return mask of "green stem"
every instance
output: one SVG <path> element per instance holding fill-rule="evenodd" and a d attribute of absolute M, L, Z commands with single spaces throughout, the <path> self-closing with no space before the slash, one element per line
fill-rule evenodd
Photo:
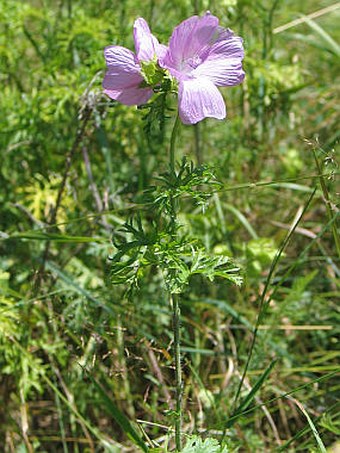
<path fill-rule="evenodd" d="M 198 123 L 197 122 L 194 126 L 194 133 L 195 147 L 195 151 L 197 163 L 197 165 L 202 165 L 202 156 L 200 134 L 200 124 Z"/>
<path fill-rule="evenodd" d="M 175 435 L 176 449 L 179 453 L 181 450 L 181 437 L 182 415 L 182 376 L 181 361 L 180 338 L 180 313 L 179 298 L 177 294 L 171 294 L 170 299 L 173 310 L 173 327 L 174 341 L 175 363 L 175 373 L 176 395 L 176 407 L 175 430 Z"/>
<path fill-rule="evenodd" d="M 182 447 L 181 442 L 182 410 L 182 376 L 181 361 L 180 338 L 180 316 L 179 295 L 171 293 L 170 296 L 170 302 L 173 312 L 173 330 L 174 344 L 175 366 L 175 381 L 176 397 L 175 395 L 176 402 L 175 409 L 176 413 L 175 418 L 175 437 L 176 451 L 180 452 Z M 171 177 L 175 178 L 175 147 L 178 129 L 179 129 L 180 121 L 179 115 L 177 113 L 172 132 L 170 142 L 170 169 Z M 177 210 L 175 201 L 171 195 L 171 200 L 172 210 L 171 214 L 172 228 L 172 235 L 176 236 L 176 232 Z"/>
<path fill-rule="evenodd" d="M 177 135 L 177 133 L 180 123 L 179 115 L 177 114 L 173 128 L 170 141 L 170 170 L 172 175 L 176 174 L 175 173 L 175 147 Z"/>

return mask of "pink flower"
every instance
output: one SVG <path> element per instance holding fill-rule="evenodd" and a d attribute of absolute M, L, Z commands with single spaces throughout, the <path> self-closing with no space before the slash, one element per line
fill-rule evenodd
<path fill-rule="evenodd" d="M 134 24 L 134 39 L 136 54 L 124 47 L 120 46 L 109 46 L 105 48 L 104 52 L 107 68 L 103 83 L 104 92 L 111 98 L 125 105 L 140 105 L 145 103 L 149 100 L 153 93 L 152 87 L 146 85 L 142 72 L 142 66 L 143 62 L 151 62 L 164 55 L 166 47 L 159 44 L 158 40 L 151 34 L 148 24 L 143 18 L 138 18 Z"/>
<path fill-rule="evenodd" d="M 176 78 L 179 83 L 178 93 L 179 97 L 179 115 L 184 124 L 194 124 L 207 117 L 222 119 L 226 117 L 226 109 L 223 98 L 217 87 L 222 86 L 232 86 L 240 84 L 243 80 L 245 75 L 242 66 L 242 60 L 244 56 L 242 38 L 235 36 L 231 30 L 220 27 L 218 18 L 207 12 L 203 17 L 193 16 L 184 21 L 174 29 L 170 40 L 169 47 L 163 57 L 160 57 L 159 64 L 168 70 L 172 76 Z"/>

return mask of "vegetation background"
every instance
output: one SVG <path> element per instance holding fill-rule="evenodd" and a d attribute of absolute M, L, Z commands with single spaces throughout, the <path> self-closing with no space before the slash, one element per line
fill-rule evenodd
<path fill-rule="evenodd" d="M 182 298 L 182 336 L 184 380 L 184 428 L 186 432 L 220 439 L 228 426 L 225 439 L 231 451 L 323 451 L 334 448 L 339 429 L 336 396 L 337 345 L 336 328 L 339 264 L 336 224 L 336 177 L 338 173 L 335 151 L 338 142 L 339 106 L 339 3 L 313 0 L 171 0 L 54 0 L 2 0 L 0 4 L 0 158 L 0 450 L 7 452 L 64 452 L 137 451 L 138 435 L 162 452 L 173 448 L 172 422 L 173 374 L 171 312 L 159 273 L 147 272 L 139 289 L 128 294 L 110 283 L 110 255 L 115 251 L 111 240 L 121 234 L 120 228 L 132 212 L 137 212 L 139 196 L 167 166 L 169 134 L 172 126 L 171 109 L 162 127 L 145 119 L 147 111 L 120 105 L 103 96 L 101 86 L 104 70 L 103 48 L 111 43 L 133 48 L 132 23 L 139 15 L 145 18 L 160 41 L 166 43 L 174 26 L 189 16 L 209 10 L 244 39 L 246 80 L 241 86 L 223 90 L 229 112 L 227 121 L 206 120 L 197 127 L 181 126 L 177 157 L 211 165 L 221 185 L 204 209 L 184 203 L 180 218 L 186 229 L 214 253 L 232 255 L 243 269 L 245 282 L 239 289 L 218 279 L 211 283 L 196 276 Z M 249 402 L 231 424 L 232 403 L 245 366 L 259 309 L 263 316 L 241 395 L 246 398 L 264 371 L 271 369 Z M 299 221 L 279 259 L 277 254 L 287 233 Z M 176 108 L 175 98 L 168 107 Z"/>

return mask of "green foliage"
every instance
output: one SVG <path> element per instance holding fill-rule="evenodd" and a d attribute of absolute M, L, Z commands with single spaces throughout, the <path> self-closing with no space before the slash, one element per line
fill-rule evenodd
<path fill-rule="evenodd" d="M 0 3 L 0 150 L 0 445 L 4 451 L 131 451 L 147 444 L 151 451 L 174 451 L 173 433 L 169 428 L 174 389 L 171 318 L 167 290 L 181 294 L 184 394 L 183 441 L 189 432 L 183 451 L 313 451 L 317 448 L 331 448 L 338 434 L 336 390 L 337 351 L 336 338 L 339 261 L 334 244 L 338 239 L 338 210 L 335 181 L 340 169 L 336 159 L 339 135 L 338 95 L 338 10 L 305 19 L 321 6 L 314 0 L 280 2 L 265 0 L 188 1 L 90 0 L 77 1 L 5 0 Z M 133 49 L 132 25 L 136 17 L 145 17 L 161 42 L 166 43 L 173 27 L 196 12 L 200 13 L 208 9 L 244 39 L 246 80 L 240 87 L 221 89 L 229 111 L 227 121 L 207 120 L 194 127 L 181 126 L 177 142 L 175 173 L 167 166 L 170 129 L 178 104 L 169 80 L 149 66 L 144 70 L 155 91 L 152 101 L 136 110 L 105 98 L 101 84 L 104 71 L 103 47 L 117 44 Z M 248 369 L 236 408 L 232 406 L 249 353 L 260 305 L 265 307 Z M 316 187 L 316 193 L 278 260 L 277 251 Z M 53 213 L 64 178 L 65 185 L 55 219 Z M 306 413 L 298 411 L 289 394 L 300 402 Z M 228 420 L 234 422 L 221 442 Z M 64 170 L 73 149 L 69 171 Z M 275 356 L 275 368 L 266 371 Z M 89 375 L 102 386 L 94 385 Z"/>
<path fill-rule="evenodd" d="M 253 273 L 258 273 L 262 272 L 263 268 L 269 265 L 273 260 L 277 252 L 277 248 L 272 238 L 266 238 L 262 237 L 264 238 L 253 239 L 249 241 L 246 245 L 246 253 L 248 261 L 248 267 L 247 269 L 250 277 Z"/>
<path fill-rule="evenodd" d="M 159 216 L 153 221 L 148 229 L 143 223 L 141 217 L 132 218 L 120 229 L 118 239 L 112 238 L 117 251 L 111 258 L 112 263 L 111 274 L 113 284 L 125 284 L 130 291 L 133 286 L 139 286 L 139 282 L 145 275 L 147 268 L 161 269 L 167 291 L 173 294 L 182 293 L 193 275 L 199 274 L 206 276 L 211 282 L 216 277 L 227 279 L 239 286 L 242 282 L 242 278 L 239 274 L 240 269 L 234 264 L 230 257 L 223 255 L 214 255 L 206 251 L 201 242 L 182 231 L 182 227 L 176 219 L 176 206 L 181 198 L 191 197 L 195 204 L 199 206 L 206 203 L 218 185 L 209 167 L 196 167 L 184 159 L 177 173 L 166 173 L 158 178 L 160 185 L 151 189 L 147 193 L 147 200 L 148 208 L 154 209 L 159 212 Z"/>
<path fill-rule="evenodd" d="M 107 391 L 105 391 L 99 383 L 92 379 L 92 382 L 100 394 L 105 407 L 117 422 L 132 441 L 137 446 L 144 452 L 148 452 L 149 450 L 147 446 L 144 442 L 140 435 L 132 425 L 128 419 L 119 409 L 116 405 L 108 396 Z"/>
<path fill-rule="evenodd" d="M 265 370 L 253 387 L 250 392 L 246 395 L 242 401 L 232 414 L 228 422 L 227 423 L 226 427 L 229 428 L 234 425 L 237 420 L 253 401 L 257 393 L 264 384 L 266 380 L 267 380 L 275 365 L 276 361 L 273 361 Z"/>
<path fill-rule="evenodd" d="M 239 268 L 226 256 L 211 256 L 195 241 L 187 237 L 182 238 L 178 241 L 172 240 L 172 234 L 151 232 L 150 236 L 145 234 L 140 223 L 136 229 L 131 223 L 125 225 L 124 231 L 133 235 L 132 241 L 117 245 L 118 252 L 112 258 L 112 280 L 113 284 L 125 283 L 131 290 L 131 285 L 138 286 L 138 282 L 144 275 L 147 268 L 153 266 L 159 267 L 163 273 L 166 289 L 172 293 L 181 293 L 188 284 L 190 277 L 196 274 L 205 275 L 211 282 L 216 277 L 225 278 L 238 285 L 242 284 L 242 279 L 239 274 Z"/>
<path fill-rule="evenodd" d="M 212 195 L 222 185 L 216 179 L 214 174 L 211 168 L 205 165 L 195 167 L 193 162 L 188 162 L 184 156 L 179 169 L 174 175 L 172 172 L 167 172 L 158 177 L 157 180 L 160 181 L 160 185 L 154 188 L 155 196 L 154 202 L 160 211 L 164 210 L 171 215 L 173 209 L 172 202 L 177 199 L 189 197 L 198 205 L 203 207 Z"/>
<path fill-rule="evenodd" d="M 210 438 L 202 439 L 197 436 L 191 436 L 182 450 L 183 453 L 228 453 L 229 449 L 225 446 L 221 447 L 219 443 L 216 439 Z"/>
<path fill-rule="evenodd" d="M 147 139 L 148 145 L 151 151 L 156 152 L 159 146 L 163 144 L 165 135 L 165 121 L 169 114 L 168 112 L 169 108 L 167 105 L 167 99 L 168 91 L 167 89 L 155 95 L 153 100 L 143 106 L 139 106 L 139 109 L 143 110 L 145 113 L 143 117 L 144 123 L 144 129 L 145 135 Z"/>

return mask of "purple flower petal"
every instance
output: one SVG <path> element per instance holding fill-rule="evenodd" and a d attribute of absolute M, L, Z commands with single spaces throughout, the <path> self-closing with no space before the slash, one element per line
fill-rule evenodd
<path fill-rule="evenodd" d="M 150 61 L 157 57 L 161 57 L 166 53 L 167 47 L 159 44 L 158 40 L 152 35 L 149 27 L 146 21 L 142 18 L 138 18 L 134 24 L 134 39 L 137 57 L 139 61 Z"/>
<path fill-rule="evenodd" d="M 243 81 L 245 74 L 242 68 L 242 60 L 244 56 L 243 42 L 242 38 L 235 36 L 231 30 L 220 28 L 219 35 L 214 43 L 211 47 L 204 61 L 196 68 L 192 71 L 191 75 L 194 77 L 205 77 L 212 81 L 216 86 L 232 86 L 237 85 Z"/>
<path fill-rule="evenodd" d="M 239 84 L 243 81 L 245 74 L 242 68 L 242 60 L 239 58 L 223 58 L 219 59 L 208 59 L 194 70 L 191 75 L 195 77 L 204 77 L 208 79 L 212 82 L 217 86 L 234 86 Z"/>
<path fill-rule="evenodd" d="M 185 80 L 180 82 L 179 87 L 179 114 L 181 119 L 184 124 L 194 124 L 202 120 L 207 117 L 211 117 L 219 119 L 224 119 L 226 116 L 226 107 L 222 96 L 214 84 L 210 80 L 203 78 L 197 78 L 199 79 Z"/>
<path fill-rule="evenodd" d="M 133 87 L 129 88 L 126 88 L 120 91 L 118 90 L 109 90 L 105 89 L 104 92 L 106 94 L 111 98 L 118 101 L 123 104 L 129 106 L 136 105 L 140 105 L 146 103 L 151 97 L 153 93 L 152 89 L 146 88 L 142 88 Z"/>
<path fill-rule="evenodd" d="M 134 28 L 133 30 L 135 46 L 137 57 L 139 61 L 150 61 L 155 57 L 156 53 L 156 49 L 159 43 L 157 39 L 152 35 L 149 27 L 146 21 L 142 18 L 138 18 L 134 23 Z"/>
<path fill-rule="evenodd" d="M 207 12 L 203 17 L 193 16 L 183 22 L 175 28 L 172 34 L 169 45 L 169 51 L 165 59 L 167 60 L 163 63 L 168 67 L 173 67 L 179 70 L 185 70 L 200 63 L 200 62 L 193 61 L 204 47 L 209 45 L 214 37 L 218 26 L 218 18 Z"/>
<path fill-rule="evenodd" d="M 124 66 L 128 69 L 133 68 L 138 68 L 138 62 L 134 53 L 130 50 L 121 46 L 115 45 L 113 46 L 109 46 L 105 47 L 104 51 L 104 55 L 107 67 L 114 66 Z"/>
<path fill-rule="evenodd" d="M 168 47 L 162 44 L 159 44 L 156 50 L 156 52 L 158 59 L 163 59 L 167 53 L 168 49 Z"/>
<path fill-rule="evenodd" d="M 104 88 L 110 90 L 118 90 L 135 86 L 137 86 L 144 80 L 140 73 L 140 67 L 133 52 L 121 46 L 109 46 L 105 48 L 104 53 L 108 70 L 104 78 L 103 85 Z"/>
<path fill-rule="evenodd" d="M 227 29 L 222 31 L 219 37 L 212 45 L 209 52 L 208 59 L 217 58 L 239 58 L 242 60 L 244 57 L 243 39 L 239 36 L 235 36 L 231 30 Z"/>
<path fill-rule="evenodd" d="M 103 81 L 103 88 L 110 90 L 121 90 L 127 88 L 138 87 L 143 81 L 143 77 L 138 73 L 132 73 L 123 71 L 121 68 L 117 68 L 114 70 L 109 69 L 106 74 Z"/>

